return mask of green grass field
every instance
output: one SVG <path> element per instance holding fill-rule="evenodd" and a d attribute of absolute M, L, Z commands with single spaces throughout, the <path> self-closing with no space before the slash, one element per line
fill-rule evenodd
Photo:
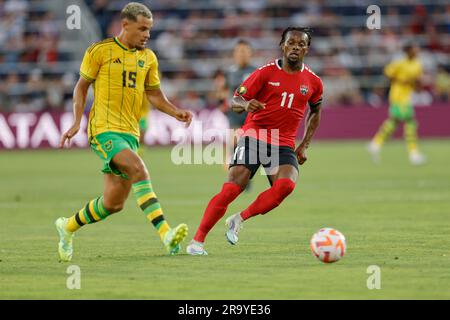
<path fill-rule="evenodd" d="M 246 223 L 236 247 L 225 242 L 223 218 L 207 238 L 208 257 L 193 257 L 183 254 L 176 256 L 167 256 L 152 226 L 140 212 L 131 195 L 124 210 L 100 223 L 83 227 L 74 239 L 75 251 L 73 260 L 70 264 L 59 263 L 57 257 L 57 235 L 53 223 L 58 216 L 71 216 L 89 200 L 99 195 L 102 189 L 101 163 L 89 150 L 0 152 L 0 213 L 1 221 L 0 244 L 0 299 L 308 299 L 450 299 L 450 141 L 427 140 L 420 144 L 430 163 L 422 167 L 413 167 L 408 164 L 404 145 L 398 141 L 387 145 L 383 154 L 383 163 L 377 166 L 371 163 L 362 142 L 335 143 L 315 142 L 310 149 L 308 162 L 302 167 L 296 190 L 281 206 L 264 216 L 258 216 Z M 226 176 L 221 166 L 192 165 L 176 166 L 171 163 L 169 148 L 148 148 L 143 156 L 147 164 L 159 199 L 170 224 L 185 222 L 190 226 L 189 239 L 193 236 L 209 199 L 219 190 Z M 346 256 L 336 264 L 323 264 L 310 254 L 309 239 L 316 230 L 327 226 L 336 228 L 346 235 L 348 250 Z M 267 186 L 265 176 L 256 175 L 252 191 L 242 194 L 229 208 L 228 215 L 244 208 Z M 66 289 L 68 265 L 78 265 L 81 269 L 81 290 Z M 374 264 L 381 268 L 381 290 L 367 289 L 367 267 Z"/>

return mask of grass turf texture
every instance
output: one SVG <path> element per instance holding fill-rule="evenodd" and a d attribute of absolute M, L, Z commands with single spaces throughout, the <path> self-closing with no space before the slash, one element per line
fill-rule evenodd
<path fill-rule="evenodd" d="M 83 227 L 74 238 L 74 257 L 71 263 L 59 263 L 57 257 L 57 236 L 53 221 L 60 216 L 70 216 L 101 192 L 103 181 L 100 171 L 101 163 L 92 152 L 85 150 L 0 152 L 0 214 L 1 218 L 0 247 L 0 298 L 89 299 L 404 299 L 450 298 L 450 168 L 450 141 L 429 141 L 420 144 L 430 163 L 422 167 L 413 167 L 408 164 L 404 145 L 398 141 L 387 145 L 383 151 L 383 163 L 377 166 L 371 163 L 363 142 L 329 143 L 317 142 L 312 145 L 294 192 L 281 206 L 264 216 L 258 216 L 246 222 L 237 246 L 230 246 L 225 239 L 224 218 L 219 222 L 207 238 L 208 257 L 193 257 L 185 254 L 186 240 L 183 244 L 183 255 L 167 256 L 153 226 L 144 218 L 131 194 L 123 211 L 97 224 Z M 188 239 L 193 236 L 209 199 L 220 189 L 226 175 L 221 165 L 172 165 L 169 148 L 147 148 L 143 157 L 149 169 L 154 187 L 170 224 L 187 223 L 190 229 Z M 310 236 L 321 227 L 335 227 L 347 237 L 348 252 L 342 260 L 334 264 L 323 264 L 310 254 L 309 244 Z M 243 193 L 228 209 L 226 216 L 244 208 L 267 186 L 266 177 L 256 174 L 252 191 Z M 78 265 L 81 269 L 81 290 L 66 289 L 67 271 L 69 265 Z M 369 274 L 365 272 L 370 264 L 381 267 L 381 290 L 368 290 L 366 283 Z"/>

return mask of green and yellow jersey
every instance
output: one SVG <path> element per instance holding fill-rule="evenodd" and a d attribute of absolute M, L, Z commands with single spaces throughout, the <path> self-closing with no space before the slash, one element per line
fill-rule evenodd
<path fill-rule="evenodd" d="M 160 81 L 158 73 L 158 60 L 153 51 L 147 48 L 143 50 L 129 49 L 115 37 L 94 44 L 86 50 L 80 69 L 80 76 L 93 83 L 94 91 L 94 102 L 89 115 L 88 135 L 90 139 L 98 134 L 109 131 L 131 134 L 139 138 L 139 120 L 142 114 L 146 89 L 155 89 L 160 87 Z"/>
<path fill-rule="evenodd" d="M 391 86 L 389 96 L 389 102 L 392 104 L 398 104 L 402 105 L 411 104 L 412 93 L 414 92 L 416 82 L 422 74 L 422 67 L 421 62 L 417 59 L 411 59 L 405 58 L 400 60 L 392 62 L 385 67 L 384 71 L 385 75 L 391 79 Z"/>

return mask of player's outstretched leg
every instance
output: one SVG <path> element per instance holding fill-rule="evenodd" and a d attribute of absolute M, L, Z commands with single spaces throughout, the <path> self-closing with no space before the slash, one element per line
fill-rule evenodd
<path fill-rule="evenodd" d="M 421 165 L 426 163 L 426 159 L 424 155 L 419 152 L 418 145 L 417 127 L 417 123 L 414 119 L 410 119 L 405 121 L 404 126 L 404 136 L 407 146 L 409 157 L 410 163 L 414 165 Z"/>
<path fill-rule="evenodd" d="M 55 222 L 56 228 L 59 236 L 58 251 L 60 260 L 66 262 L 71 261 L 73 253 L 73 242 L 74 232 L 86 224 L 91 224 L 107 218 L 111 213 L 104 207 L 103 200 L 103 195 L 91 201 L 74 215 L 69 218 L 60 217 Z"/>
<path fill-rule="evenodd" d="M 207 254 L 203 246 L 206 236 L 213 227 L 224 215 L 229 204 L 242 192 L 242 188 L 237 184 L 230 182 L 228 182 L 223 184 L 221 191 L 210 200 L 203 216 L 199 227 L 193 239 L 187 247 L 187 253 L 193 255 L 205 255 Z"/>
<path fill-rule="evenodd" d="M 239 214 L 235 214 L 231 216 L 225 221 L 228 228 L 225 235 L 229 243 L 235 245 L 238 240 L 238 232 L 242 229 L 244 221 L 254 216 L 267 213 L 279 205 L 295 188 L 295 182 L 288 178 L 280 178 L 273 183 L 272 187 L 261 193 L 251 205 Z"/>
<path fill-rule="evenodd" d="M 396 129 L 397 123 L 394 119 L 390 118 L 385 120 L 368 146 L 367 150 L 372 155 L 372 160 L 376 163 L 380 163 L 380 152 L 383 145 Z"/>
<path fill-rule="evenodd" d="M 127 176 L 130 182 L 132 183 L 131 188 L 137 203 L 143 212 L 153 225 L 157 231 L 160 238 L 169 254 L 175 254 L 179 252 L 180 248 L 180 244 L 186 236 L 188 230 L 187 225 L 181 224 L 172 230 L 164 216 L 163 211 L 154 191 L 151 183 L 149 174 L 143 161 L 136 153 L 129 149 L 124 149 L 115 155 L 112 160 L 115 167 Z"/>

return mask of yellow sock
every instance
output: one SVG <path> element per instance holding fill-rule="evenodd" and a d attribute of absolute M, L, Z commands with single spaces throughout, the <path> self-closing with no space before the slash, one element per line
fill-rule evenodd
<path fill-rule="evenodd" d="M 381 126 L 373 139 L 374 143 L 381 147 L 385 142 L 392 134 L 395 131 L 396 127 L 396 123 L 395 121 L 391 119 L 386 119 Z"/>
<path fill-rule="evenodd" d="M 166 232 L 170 230 L 170 227 L 164 217 L 162 209 L 160 204 L 156 197 L 156 195 L 153 191 L 151 183 L 149 180 L 145 180 L 133 184 L 132 189 L 135 196 L 138 204 L 143 211 L 147 218 L 149 219 L 156 229 L 162 241 L 166 233 Z"/>
<path fill-rule="evenodd" d="M 103 197 L 100 197 L 90 201 L 87 205 L 74 215 L 69 218 L 66 228 L 67 231 L 71 232 L 75 232 L 84 225 L 94 223 L 104 219 L 111 214 L 104 208 L 103 203 Z"/>
<path fill-rule="evenodd" d="M 404 123 L 404 135 L 407 146 L 408 151 L 409 153 L 418 152 L 418 147 L 417 128 L 417 124 L 414 120 L 410 120 Z"/>

